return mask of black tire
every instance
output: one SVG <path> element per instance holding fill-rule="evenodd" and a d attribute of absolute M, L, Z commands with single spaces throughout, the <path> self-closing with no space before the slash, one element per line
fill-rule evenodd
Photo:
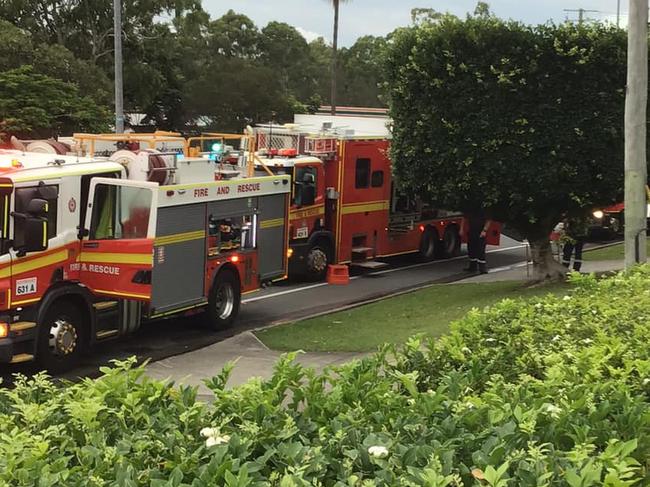
<path fill-rule="evenodd" d="M 331 252 L 328 245 L 321 241 L 318 241 L 309 249 L 305 257 L 305 269 L 304 278 L 309 281 L 320 281 L 325 279 L 328 267 L 331 262 Z"/>
<path fill-rule="evenodd" d="M 206 314 L 207 318 L 207 323 L 210 329 L 217 331 L 226 329 L 233 325 L 238 315 L 241 302 L 241 295 L 240 282 L 238 276 L 232 270 L 222 270 L 216 277 L 209 296 Z"/>
<path fill-rule="evenodd" d="M 438 241 L 437 254 L 440 258 L 448 259 L 460 255 L 461 238 L 457 226 L 450 226 L 445 229 L 442 240 Z"/>
<path fill-rule="evenodd" d="M 51 373 L 60 373 L 71 369 L 77 365 L 86 348 L 87 342 L 88 323 L 84 322 L 82 311 L 75 307 L 73 303 L 65 301 L 56 302 L 46 311 L 44 322 L 39 324 L 39 328 L 37 348 L 37 363 Z"/>
<path fill-rule="evenodd" d="M 418 255 L 419 260 L 424 262 L 428 262 L 434 260 L 437 256 L 436 249 L 438 245 L 438 236 L 436 231 L 432 227 L 427 227 L 423 233 L 421 239 Z"/>

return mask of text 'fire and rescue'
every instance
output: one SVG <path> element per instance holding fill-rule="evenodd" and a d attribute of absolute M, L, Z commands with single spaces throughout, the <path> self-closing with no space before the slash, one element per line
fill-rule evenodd
<path fill-rule="evenodd" d="M 237 185 L 237 193 L 255 192 L 261 190 L 261 183 L 247 183 Z M 209 188 L 198 188 L 194 190 L 194 197 L 209 197 Z M 216 189 L 217 194 L 230 194 L 231 187 L 227 186 L 218 186 Z"/>

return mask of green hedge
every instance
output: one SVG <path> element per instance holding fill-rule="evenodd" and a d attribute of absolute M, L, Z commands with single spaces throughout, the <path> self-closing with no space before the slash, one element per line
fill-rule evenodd
<path fill-rule="evenodd" d="M 207 382 L 217 397 L 213 405 L 197 402 L 195 390 L 148 380 L 132 362 L 118 363 L 99 379 L 57 387 L 45 376 L 18 380 L 15 389 L 0 391 L 0 485 L 167 486 L 323 485 L 328 486 L 445 486 L 464 485 L 531 486 L 650 485 L 647 477 L 650 455 L 650 266 L 610 278 L 574 277 L 574 289 L 568 296 L 539 298 L 528 301 L 506 300 L 484 311 L 474 311 L 453 326 L 452 334 L 434 342 L 415 337 L 400 351 L 387 348 L 373 356 L 318 375 L 297 365 L 290 354 L 280 360 L 270 381 L 254 380 L 238 388 L 224 389 L 228 371 Z"/>

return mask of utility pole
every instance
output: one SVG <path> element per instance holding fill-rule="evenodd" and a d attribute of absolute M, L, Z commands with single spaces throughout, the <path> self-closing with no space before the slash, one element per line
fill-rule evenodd
<path fill-rule="evenodd" d="M 564 12 L 577 12 L 578 14 L 578 21 L 579 25 L 583 23 L 584 19 L 584 14 L 587 13 L 597 13 L 600 11 L 596 10 L 589 10 L 581 8 L 577 8 L 579 9 L 564 9 Z"/>
<path fill-rule="evenodd" d="M 621 0 L 617 0 L 617 7 L 616 20 L 616 24 L 617 28 L 620 28 L 620 4 Z"/>
<path fill-rule="evenodd" d="M 115 95 L 115 133 L 124 133 L 123 91 L 123 71 L 122 48 L 122 19 L 121 0 L 113 0 L 114 16 L 114 73 Z"/>
<path fill-rule="evenodd" d="M 647 198 L 645 189 L 647 182 L 646 141 L 646 123 L 648 76 L 648 0 L 629 0 L 627 68 L 627 84 L 625 110 L 625 261 L 626 268 L 646 261 L 646 218 Z"/>

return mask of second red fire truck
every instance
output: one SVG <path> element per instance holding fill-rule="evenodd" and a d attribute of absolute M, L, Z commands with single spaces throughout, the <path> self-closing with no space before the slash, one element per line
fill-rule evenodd
<path fill-rule="evenodd" d="M 289 232 L 292 255 L 289 261 L 289 273 L 316 280 L 324 277 L 329 264 L 351 264 L 372 269 L 386 265 L 376 260 L 382 257 L 416 253 L 424 260 L 457 256 L 460 251 L 462 214 L 434 208 L 421 201 L 401 193 L 394 181 L 389 153 L 390 137 L 387 126 L 388 118 L 376 113 L 365 117 L 351 110 L 350 116 L 296 115 L 294 125 L 261 125 L 256 128 L 258 161 L 278 173 L 291 174 L 293 182 Z M 495 223 L 488 233 L 488 244 L 499 245 L 500 227 Z"/>

